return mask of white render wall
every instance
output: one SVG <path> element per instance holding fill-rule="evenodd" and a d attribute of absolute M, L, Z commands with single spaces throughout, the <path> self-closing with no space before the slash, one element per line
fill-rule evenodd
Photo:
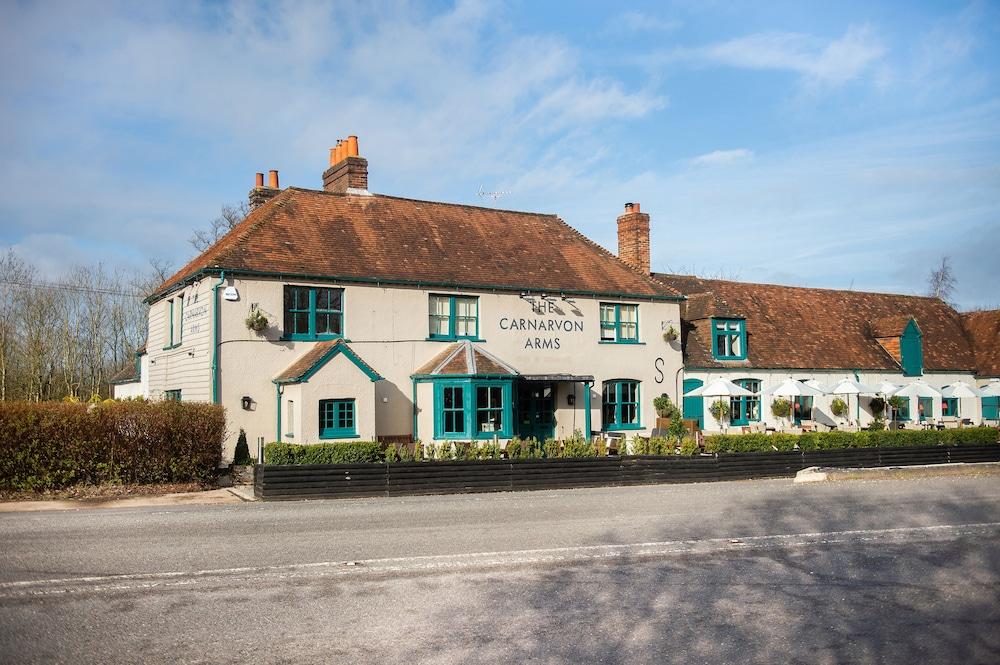
<path fill-rule="evenodd" d="M 831 371 L 814 370 L 808 371 L 787 369 L 769 370 L 733 369 L 694 370 L 690 369 L 684 371 L 684 379 L 700 379 L 706 384 L 715 379 L 734 381 L 741 379 L 756 379 L 761 381 L 761 393 L 788 380 L 815 380 L 829 388 L 844 379 L 854 379 L 868 385 L 876 386 L 886 380 L 900 387 L 915 381 L 919 378 L 932 387 L 939 389 L 961 380 L 971 385 L 975 383 L 973 373 L 947 373 L 927 372 L 921 377 L 904 377 L 901 373 L 860 371 L 856 374 L 851 370 Z M 814 398 L 814 419 L 821 422 L 842 424 L 847 420 L 857 420 L 857 395 L 825 395 Z M 789 427 L 789 418 L 778 419 L 770 411 L 771 397 L 764 395 L 761 399 L 761 423 L 781 429 Z M 959 413 L 962 418 L 969 418 L 976 424 L 981 420 L 981 403 L 979 399 L 968 398 L 959 400 Z M 704 431 L 717 433 L 727 427 L 724 420 L 722 429 L 709 412 L 709 407 L 717 398 L 704 397 Z M 830 404 L 835 397 L 839 397 L 849 404 L 849 415 L 839 419 L 831 414 Z M 873 420 L 872 414 L 865 409 L 869 398 L 861 396 L 860 426 L 865 427 Z M 927 417 L 941 418 L 941 401 L 938 397 L 934 402 L 934 412 Z M 911 421 L 916 419 L 916 401 L 911 399 Z M 740 426 L 728 427 L 729 432 L 740 432 Z"/>
<path fill-rule="evenodd" d="M 227 412 L 229 434 L 224 456 L 231 459 L 239 429 L 245 428 L 252 450 L 259 436 L 273 442 L 276 434 L 276 387 L 271 381 L 311 347 L 315 342 L 281 340 L 284 284 L 344 288 L 344 332 L 351 348 L 385 379 L 374 384 L 374 436 L 411 436 L 413 427 L 412 374 L 448 346 L 449 342 L 428 340 L 428 295 L 433 294 L 479 295 L 480 346 L 524 374 L 557 374 L 593 375 L 591 426 L 594 432 L 601 430 L 601 381 L 623 377 L 641 381 L 641 419 L 645 429 L 628 433 L 648 433 L 654 422 L 652 399 L 664 392 L 677 402 L 676 382 L 682 362 L 679 344 L 664 342 L 661 332 L 670 325 L 679 328 L 679 305 L 675 302 L 575 297 L 575 307 L 558 299 L 551 310 L 539 315 L 517 293 L 343 284 L 324 282 L 227 279 L 226 286 L 236 286 L 240 299 L 228 302 L 219 295 L 220 318 L 219 379 L 220 400 Z M 157 302 L 150 309 L 150 396 L 159 399 L 165 390 L 180 388 L 184 400 L 211 400 L 211 286 L 219 280 L 212 276 L 186 289 L 184 342 L 177 349 L 163 350 L 164 302 Z M 640 344 L 600 344 L 599 302 L 638 303 Z M 558 384 L 556 434 L 564 437 L 585 426 L 583 386 L 577 386 L 576 407 L 567 406 L 566 395 L 573 384 Z M 429 384 L 420 384 L 418 435 L 425 442 L 433 438 L 433 403 Z M 306 402 L 342 395 L 319 395 L 312 385 L 319 375 L 303 386 L 295 407 L 297 419 L 313 418 Z M 260 335 L 247 329 L 244 322 L 253 304 L 268 317 L 271 326 Z M 510 330 L 512 319 L 553 321 L 545 332 Z M 295 442 L 303 442 L 313 430 L 304 421 L 297 426 Z M 566 322 L 582 322 L 583 330 L 565 331 Z M 243 395 L 252 399 L 250 411 L 241 408 Z M 358 410 L 359 425 L 365 417 L 359 395 Z M 535 349 L 536 340 L 548 348 Z M 337 355 L 332 363 L 347 359 Z"/>

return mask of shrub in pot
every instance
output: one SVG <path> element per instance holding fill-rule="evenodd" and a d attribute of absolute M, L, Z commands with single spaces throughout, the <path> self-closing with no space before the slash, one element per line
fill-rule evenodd
<path fill-rule="evenodd" d="M 836 397 L 831 402 L 831 410 L 834 416 L 841 417 L 846 415 L 848 408 L 847 404 L 842 398 Z"/>

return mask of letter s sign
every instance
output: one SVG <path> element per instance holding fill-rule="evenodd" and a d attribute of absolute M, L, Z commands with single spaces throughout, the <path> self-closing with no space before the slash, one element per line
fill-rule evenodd
<path fill-rule="evenodd" d="M 654 367 L 657 374 L 656 378 L 654 379 L 657 384 L 663 383 L 664 379 L 664 375 L 662 370 L 664 363 L 664 358 L 656 358 L 654 362 Z"/>

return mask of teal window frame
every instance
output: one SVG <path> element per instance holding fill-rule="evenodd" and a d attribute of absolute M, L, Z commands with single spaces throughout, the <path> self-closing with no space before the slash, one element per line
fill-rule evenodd
<path fill-rule="evenodd" d="M 495 437 L 504 439 L 513 437 L 513 380 L 476 377 L 470 377 L 461 379 L 433 380 L 434 420 L 434 438 L 445 440 L 488 440 Z M 499 413 L 501 428 L 493 431 L 479 431 L 478 426 L 480 412 Z M 489 400 L 485 406 L 480 406 L 478 400 L 480 388 L 486 388 L 488 400 L 494 393 L 491 389 L 500 388 L 499 406 Z M 461 407 L 446 407 L 445 397 L 447 392 L 461 394 Z M 446 428 L 448 419 L 454 424 L 460 424 L 461 428 L 453 426 Z M 456 414 L 449 418 L 445 417 L 447 413 Z"/>
<path fill-rule="evenodd" d="M 934 418 L 934 399 L 931 397 L 918 397 L 918 417 L 921 422 Z"/>
<path fill-rule="evenodd" d="M 164 391 L 163 395 L 164 401 L 175 401 L 179 402 L 182 401 L 182 389 L 172 389 Z"/>
<path fill-rule="evenodd" d="M 910 398 L 905 396 L 899 396 L 901 403 L 900 409 L 895 410 L 893 415 L 895 420 L 901 422 L 907 422 L 911 420 L 910 405 Z"/>
<path fill-rule="evenodd" d="M 639 308 L 638 304 L 599 302 L 599 317 L 600 343 L 611 344 L 639 344 Z M 634 308 L 635 314 L 634 321 L 622 321 L 622 308 Z M 623 327 L 634 325 L 635 330 L 633 338 L 623 334 Z M 614 319 L 605 319 L 605 311 L 613 311 Z M 612 331 L 613 337 L 605 338 L 605 331 Z"/>
<path fill-rule="evenodd" d="M 747 425 L 751 422 L 761 422 L 761 400 L 760 393 L 762 380 L 746 378 L 733 381 L 738 385 L 757 394 L 752 396 L 730 397 L 730 425 L 737 426 Z M 751 416 L 751 411 L 755 411 L 755 415 Z M 739 412 L 739 417 L 734 416 Z"/>
<path fill-rule="evenodd" d="M 745 360 L 747 356 L 747 340 L 745 319 L 721 318 L 711 318 L 711 334 L 712 352 L 714 360 Z M 740 352 L 736 354 L 730 353 L 724 355 L 719 346 L 719 336 L 737 337 Z M 727 326 L 726 330 L 720 332 L 718 328 L 719 324 Z M 735 330 L 727 327 L 733 324 L 737 324 Z M 730 341 L 730 350 L 733 342 Z"/>
<path fill-rule="evenodd" d="M 603 382 L 602 387 L 602 428 L 606 431 L 617 431 L 642 429 L 641 408 L 641 382 L 633 379 L 616 379 Z M 623 399 L 623 392 L 627 391 L 629 387 L 634 387 L 634 399 Z M 626 422 L 622 414 L 634 410 L 634 421 Z"/>
<path fill-rule="evenodd" d="M 282 319 L 283 331 L 282 339 L 297 341 L 319 341 L 344 338 L 345 310 L 345 296 L 344 289 L 332 287 L 319 287 L 285 284 L 283 288 L 283 315 Z M 339 326 L 340 332 L 336 333 L 325 332 L 317 333 L 317 316 L 339 316 Z M 331 295 L 338 294 L 340 302 L 340 308 L 318 308 L 318 295 L 320 291 L 327 292 Z M 289 314 L 307 314 L 307 332 L 302 332 L 289 330 Z M 298 298 L 294 297 L 296 307 L 292 308 L 288 307 L 288 295 L 289 289 L 304 291 L 308 290 L 308 301 L 306 307 L 298 302 Z"/>
<path fill-rule="evenodd" d="M 166 344 L 163 346 L 163 350 L 168 350 L 180 347 L 183 340 L 183 324 L 184 296 L 180 295 L 175 298 L 167 300 L 167 324 L 169 332 L 169 337 Z M 175 320 L 175 306 L 179 302 L 179 322 Z"/>
<path fill-rule="evenodd" d="M 437 294 L 433 293 L 428 295 L 428 340 L 452 341 L 466 339 L 474 341 L 482 341 L 479 335 L 479 297 L 449 294 Z M 463 317 L 458 315 L 458 301 L 468 301 L 475 304 L 475 330 L 473 334 L 457 334 L 459 319 L 469 321 L 473 317 Z M 443 315 L 435 314 L 431 306 L 435 299 L 446 299 L 448 303 L 448 334 L 434 333 L 432 323 L 437 317 L 443 321 Z"/>
<path fill-rule="evenodd" d="M 318 408 L 319 422 L 319 439 L 323 440 L 353 438 L 358 438 L 356 411 L 356 400 L 351 398 L 320 399 Z"/>
<path fill-rule="evenodd" d="M 942 417 L 958 417 L 958 406 L 959 408 L 958 398 L 942 398 Z"/>

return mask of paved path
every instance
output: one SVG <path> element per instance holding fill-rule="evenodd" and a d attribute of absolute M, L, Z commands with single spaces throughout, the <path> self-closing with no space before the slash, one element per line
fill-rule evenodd
<path fill-rule="evenodd" d="M 0 650 L 10 662 L 442 662 L 575 663 L 588 662 L 1000 662 L 1000 484 L 995 477 L 794 485 L 789 480 L 456 496 L 12 514 L 0 514 Z"/>

